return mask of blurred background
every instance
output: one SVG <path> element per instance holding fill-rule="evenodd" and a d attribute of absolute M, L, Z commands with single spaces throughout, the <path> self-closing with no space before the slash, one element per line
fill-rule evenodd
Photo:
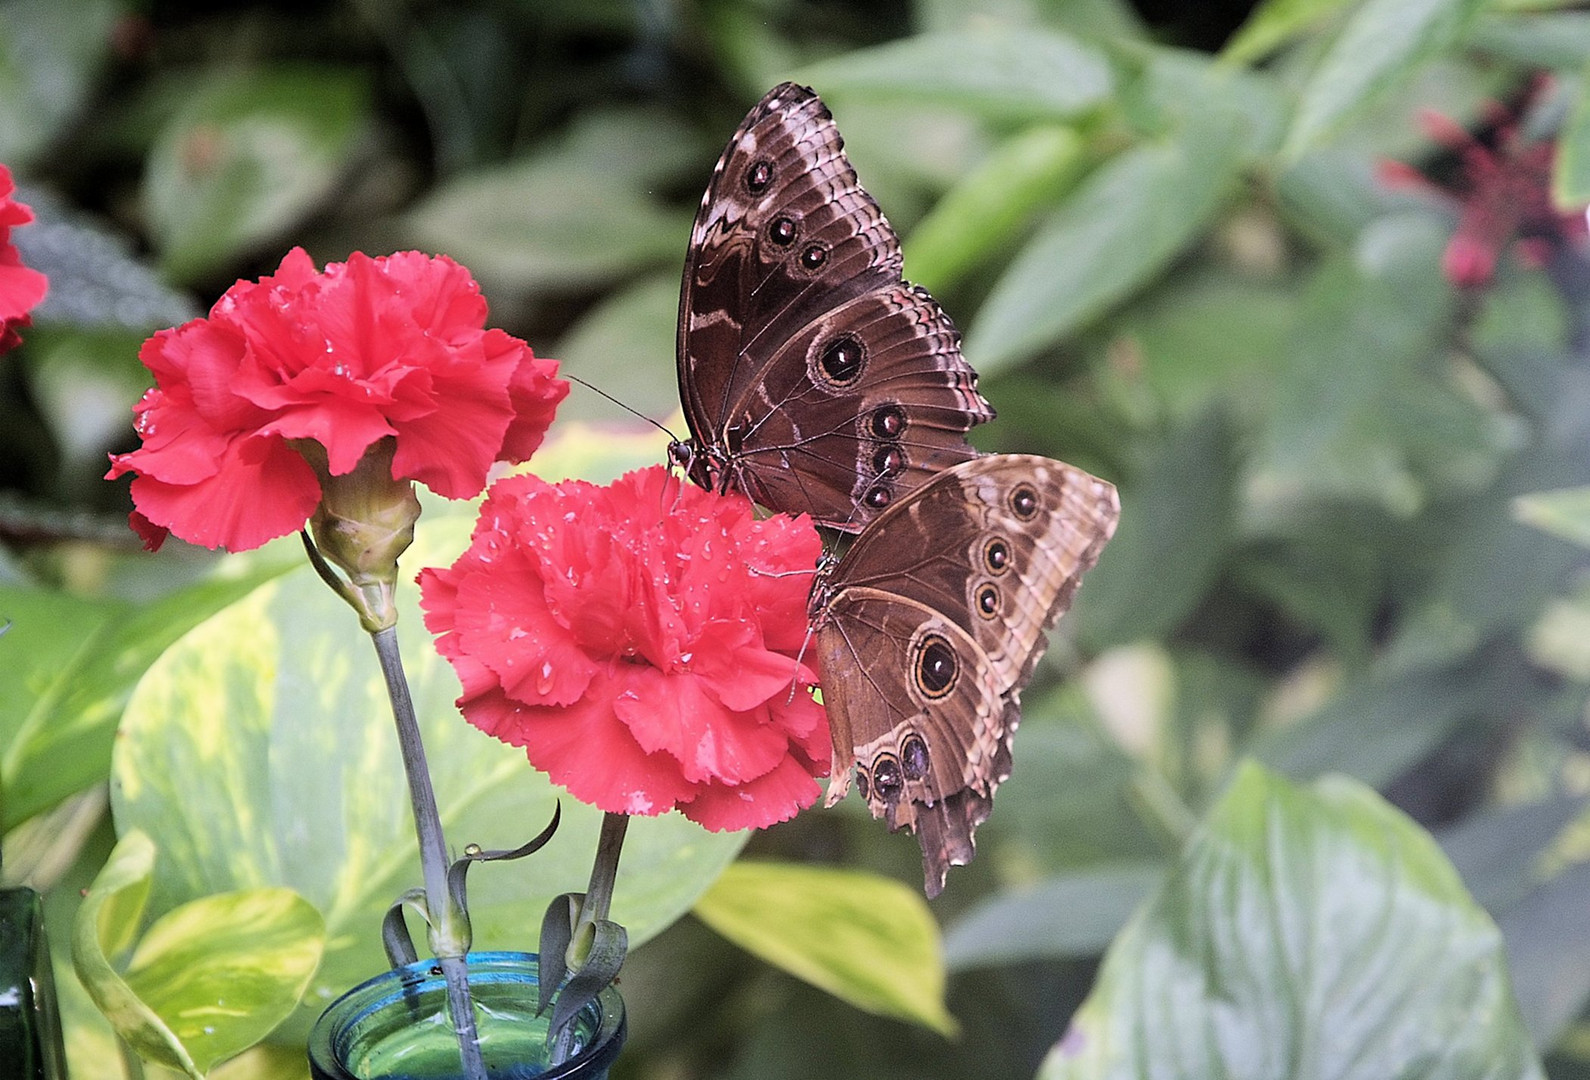
<path fill-rule="evenodd" d="M 623 976 L 633 1024 L 621 1080 L 1030 1077 L 1093 985 L 1101 955 L 1244 756 L 1304 781 L 1331 771 L 1363 780 L 1433 833 L 1502 930 L 1525 1022 L 1553 1077 L 1590 1076 L 1590 881 L 1581 818 L 1590 784 L 1590 619 L 1581 512 L 1527 496 L 1590 484 L 1590 281 L 1582 203 L 1590 192 L 1590 111 L 1582 104 L 1590 12 L 1552 2 L 1203 4 L 1116 0 L 380 0 L 242 4 L 0 0 L 0 154 L 38 218 L 12 239 L 51 285 L 21 348 L 0 359 L 0 579 L 76 601 L 110 597 L 128 614 L 206 573 L 215 556 L 189 549 L 144 556 L 126 525 L 127 484 L 103 482 L 107 453 L 134 448 L 130 408 L 149 383 L 137 349 L 150 332 L 202 314 L 233 281 L 270 272 L 293 244 L 323 262 L 410 248 L 449 254 L 472 269 L 500 325 L 637 409 L 681 431 L 673 357 L 679 276 L 691 219 L 718 153 L 748 107 L 785 77 L 811 84 L 832 108 L 860 177 L 904 239 L 907 279 L 926 285 L 956 321 L 999 419 L 974 433 L 982 448 L 1057 456 L 1116 482 L 1125 506 L 1119 530 L 1027 691 L 1015 765 L 970 867 L 955 870 L 932 912 L 944 931 L 955 1038 L 859 1010 L 761 962 L 688 916 L 634 952 Z M 114 713 L 62 788 L 25 806 L 7 797 L 5 873 L 60 898 L 63 920 L 109 844 L 104 800 Z M 752 837 L 747 855 L 843 864 L 918 883 L 917 845 L 883 830 L 853 800 Z M 559 419 L 630 432 L 635 421 L 576 386 Z M 0 705 L 0 739 L 15 739 L 27 718 Z M 22 760 L 8 747 L 0 776 L 11 785 Z"/>

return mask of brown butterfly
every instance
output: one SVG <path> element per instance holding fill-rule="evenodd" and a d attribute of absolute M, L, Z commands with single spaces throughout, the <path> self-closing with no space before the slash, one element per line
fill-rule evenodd
<path fill-rule="evenodd" d="M 771 90 L 746 117 L 718 161 L 693 227 L 681 291 L 677 359 L 681 398 L 691 437 L 670 447 L 670 459 L 700 486 L 721 492 L 738 491 L 771 510 L 809 514 L 822 525 L 853 533 L 942 469 L 976 456 L 964 433 L 995 414 L 976 388 L 976 374 L 961 356 L 957 330 L 928 292 L 903 282 L 900 244 L 875 202 L 859 185 L 829 111 L 811 90 L 788 82 Z"/>
<path fill-rule="evenodd" d="M 974 854 L 974 831 L 989 815 L 995 788 L 1010 775 L 1012 735 L 1020 718 L 1020 695 L 1047 643 L 1045 633 L 1069 607 L 1083 573 L 1094 565 L 1116 526 L 1120 506 L 1114 486 L 1062 462 L 1028 455 L 989 455 L 944 470 L 876 516 L 814 587 L 811 606 L 833 747 L 830 807 L 848 792 L 851 770 L 873 816 L 915 831 L 923 854 L 926 894 L 935 897 L 943 887 L 948 866 L 968 863 Z"/>

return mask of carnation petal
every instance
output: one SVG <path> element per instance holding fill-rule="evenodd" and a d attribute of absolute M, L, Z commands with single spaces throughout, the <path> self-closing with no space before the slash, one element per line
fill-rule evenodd
<path fill-rule="evenodd" d="M 737 713 L 720 705 L 702 681 L 689 673 L 669 675 L 647 666 L 635 666 L 620 677 L 623 688 L 612 705 L 616 716 L 627 725 L 642 749 L 667 753 L 679 761 L 685 777 L 694 782 L 720 781 L 738 783 L 757 777 L 774 768 L 789 750 L 789 737 L 769 721 L 766 709 Z"/>
<path fill-rule="evenodd" d="M 731 831 L 752 828 L 763 828 L 789 819 L 815 803 L 820 792 L 819 786 L 806 766 L 796 758 L 788 757 L 780 761 L 776 768 L 757 778 L 735 786 L 716 784 L 704 786 L 695 800 L 679 807 L 683 815 L 710 831 Z"/>
<path fill-rule="evenodd" d="M 185 541 L 207 547 L 242 552 L 302 528 L 320 500 L 320 486 L 307 462 L 278 439 L 239 439 L 228 447 L 214 476 L 186 485 L 166 483 L 150 475 L 137 476 L 130 487 L 136 508 L 154 525 L 165 527 Z"/>

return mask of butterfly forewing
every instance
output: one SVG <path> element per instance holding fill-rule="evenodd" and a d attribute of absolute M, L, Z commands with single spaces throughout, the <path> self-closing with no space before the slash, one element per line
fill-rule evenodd
<path fill-rule="evenodd" d="M 976 375 L 961 355 L 955 328 L 929 295 L 902 282 L 899 242 L 873 200 L 859 187 L 830 114 L 811 90 L 786 83 L 767 94 L 735 133 L 716 168 L 694 225 L 681 294 L 678 363 L 681 397 L 693 438 L 680 454 L 697 482 L 744 493 L 773 510 L 810 513 L 822 524 L 853 532 L 935 472 L 975 455 L 964 434 L 994 413 L 976 390 Z"/>
<path fill-rule="evenodd" d="M 1046 644 L 1045 633 L 1068 607 L 1083 573 L 1093 565 L 1115 526 L 1119 507 L 1113 486 L 1063 463 L 1025 455 L 994 455 L 957 465 L 933 478 L 869 524 L 814 593 L 824 693 L 835 748 L 830 803 L 843 796 L 852 769 L 874 815 L 915 830 L 922 848 L 927 892 L 938 893 L 948 866 L 970 860 L 974 830 L 987 816 L 996 786 L 1008 776 L 1011 734 L 1019 718 L 1019 696 Z"/>

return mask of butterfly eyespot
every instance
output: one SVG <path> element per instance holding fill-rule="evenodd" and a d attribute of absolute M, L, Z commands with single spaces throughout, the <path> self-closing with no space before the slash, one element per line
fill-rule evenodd
<path fill-rule="evenodd" d="M 1007 542 L 1000 538 L 993 538 L 986 543 L 983 550 L 983 563 L 988 572 L 995 575 L 1003 574 L 1008 568 L 1010 563 L 1010 549 Z"/>
<path fill-rule="evenodd" d="M 881 510 L 887 507 L 893 499 L 891 488 L 885 483 L 879 482 L 868 488 L 862 498 L 866 506 L 874 510 Z"/>
<path fill-rule="evenodd" d="M 825 346 L 819 357 L 819 365 L 830 383 L 841 386 L 853 383 L 860 375 L 864 364 L 865 352 L 861 342 L 853 336 L 847 334 L 834 339 Z"/>
<path fill-rule="evenodd" d="M 913 674 L 918 689 L 930 699 L 938 699 L 947 695 L 953 688 L 957 680 L 959 664 L 953 648 L 947 639 L 937 634 L 928 634 L 918 643 L 913 666 Z"/>
<path fill-rule="evenodd" d="M 886 802 L 894 802 L 903 790 L 904 780 L 900 763 L 890 754 L 880 754 L 874 761 L 872 771 L 873 788 L 876 796 Z"/>
<path fill-rule="evenodd" d="M 1037 514 L 1039 506 L 1039 499 L 1037 491 L 1029 484 L 1021 484 L 1015 488 L 1010 497 L 1010 507 L 1013 513 L 1021 520 L 1030 520 Z"/>
<path fill-rule="evenodd" d="M 801 265 L 809 271 L 817 271 L 826 261 L 828 253 L 825 248 L 817 244 L 812 244 L 803 250 L 800 257 Z"/>
<path fill-rule="evenodd" d="M 794 220 L 786 216 L 781 216 L 771 223 L 768 230 L 768 236 L 771 242 L 780 247 L 787 247 L 795 241 L 799 230 Z"/>
<path fill-rule="evenodd" d="M 921 737 L 914 733 L 906 738 L 901 748 L 901 759 L 905 778 L 909 781 L 920 781 L 929 774 L 929 754 L 927 745 Z"/>
<path fill-rule="evenodd" d="M 770 185 L 773 177 L 772 164 L 764 159 L 753 163 L 745 175 L 745 185 L 749 193 L 756 195 L 762 194 Z"/>
<path fill-rule="evenodd" d="M 895 475 L 903 469 L 905 464 L 905 456 L 899 447 L 894 445 L 885 445 L 878 448 L 873 455 L 872 462 L 875 474 L 879 478 Z"/>
<path fill-rule="evenodd" d="M 879 439 L 898 439 L 906 427 L 906 414 L 899 405 L 891 403 L 879 406 L 871 412 L 870 427 L 872 435 Z"/>
<path fill-rule="evenodd" d="M 1000 609 L 1000 594 L 998 588 L 990 583 L 986 583 L 976 590 L 976 609 L 984 618 L 991 618 L 997 615 Z"/>

